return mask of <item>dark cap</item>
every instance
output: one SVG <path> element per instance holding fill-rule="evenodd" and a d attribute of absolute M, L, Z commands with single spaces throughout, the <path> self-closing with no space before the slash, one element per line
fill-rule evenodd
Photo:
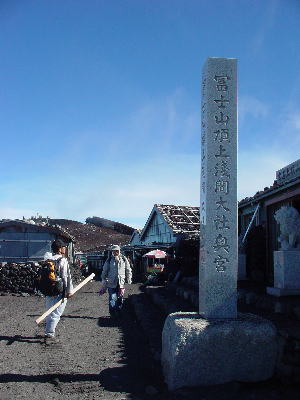
<path fill-rule="evenodd" d="M 60 239 L 56 239 L 52 242 L 51 247 L 52 251 L 55 252 L 60 248 L 65 247 L 67 247 L 67 244 Z"/>

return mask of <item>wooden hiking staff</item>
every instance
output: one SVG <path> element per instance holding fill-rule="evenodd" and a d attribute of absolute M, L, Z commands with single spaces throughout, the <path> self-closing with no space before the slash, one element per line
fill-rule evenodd
<path fill-rule="evenodd" d="M 44 320 L 47 316 L 59 306 L 60 306 L 63 301 L 63 299 L 61 299 L 51 307 L 37 319 L 36 320 L 35 322 L 38 324 Z M 72 295 L 74 294 L 93 278 L 96 275 L 93 273 L 86 278 L 73 289 L 72 294 Z"/>

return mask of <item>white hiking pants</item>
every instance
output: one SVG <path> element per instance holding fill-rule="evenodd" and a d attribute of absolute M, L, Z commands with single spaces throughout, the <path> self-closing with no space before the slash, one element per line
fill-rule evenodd
<path fill-rule="evenodd" d="M 67 303 L 67 299 L 64 299 L 63 303 L 53 311 L 46 317 L 46 320 L 45 335 L 53 337 L 55 336 L 55 330 L 60 318 L 63 313 Z M 45 298 L 46 304 L 46 308 L 48 309 L 54 305 L 56 303 L 61 300 L 62 296 L 58 295 L 59 296 L 46 296 Z"/>

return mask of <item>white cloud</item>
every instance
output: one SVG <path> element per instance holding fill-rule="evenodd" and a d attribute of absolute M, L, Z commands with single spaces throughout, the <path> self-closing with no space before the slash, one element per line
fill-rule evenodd
<path fill-rule="evenodd" d="M 140 109 L 134 111 L 130 117 L 128 123 L 124 126 L 129 126 L 128 130 L 136 142 L 137 138 L 141 144 L 149 144 L 149 141 L 155 140 L 156 147 L 153 151 L 167 150 L 177 148 L 184 145 L 189 145 L 195 137 L 200 137 L 200 117 L 197 105 L 193 104 L 183 88 L 177 88 L 170 95 L 160 98 L 151 100 L 141 106 Z"/>
<path fill-rule="evenodd" d="M 84 135 L 77 132 L 59 157 L 59 161 L 52 164 L 51 169 L 45 167 L 46 176 L 42 177 L 36 172 L 33 177 L 29 172 L 21 178 L 9 181 L 2 189 L 9 197 L 0 201 L 3 211 L 3 218 L 7 217 L 6 205 L 11 205 L 11 218 L 21 218 L 23 214 L 27 217 L 38 212 L 42 215 L 54 218 L 68 218 L 83 221 L 86 217 L 94 215 L 117 220 L 121 222 L 139 221 L 143 224 L 155 203 L 170 203 L 192 205 L 197 205 L 199 192 L 200 148 L 196 147 L 200 140 L 200 119 L 197 106 L 192 104 L 184 89 L 179 88 L 173 91 L 170 95 L 146 102 L 125 119 L 118 121 L 109 128 L 112 131 L 87 131 Z M 189 154 L 192 150 L 193 154 L 189 156 L 183 154 Z"/>
<path fill-rule="evenodd" d="M 291 103 L 280 113 L 278 122 L 276 130 L 273 135 L 274 135 L 273 143 L 277 145 L 279 152 L 285 151 L 290 153 L 294 159 L 293 161 L 299 159 L 300 130 L 300 109 L 295 106 L 295 103 Z"/>
<path fill-rule="evenodd" d="M 155 203 L 194 205 L 199 204 L 199 193 L 200 183 L 199 178 L 200 162 L 198 156 L 170 155 L 165 155 L 161 158 L 156 157 L 146 160 L 136 168 L 132 165 L 125 165 L 116 167 L 110 166 L 109 175 L 100 177 L 98 172 L 86 179 L 77 192 L 68 189 L 68 199 L 59 211 L 65 215 L 69 214 L 76 215 L 80 219 L 95 215 L 131 224 L 130 221 L 138 221 L 139 227 L 143 226 L 152 208 Z"/>
<path fill-rule="evenodd" d="M 82 138 L 67 149 L 68 153 L 47 172 L 47 177 L 33 178 L 29 176 L 2 186 L 2 190 L 7 197 L 0 202 L 0 211 L 3 218 L 17 218 L 28 217 L 37 213 L 54 218 L 66 218 L 84 221 L 86 217 L 93 215 L 116 220 L 137 227 L 143 227 L 152 208 L 155 203 L 190 205 L 199 205 L 200 178 L 200 141 L 200 116 L 196 105 L 192 105 L 183 89 L 177 89 L 169 96 L 151 101 L 143 105 L 126 120 L 121 121 L 116 131 L 109 134 L 90 132 L 88 136 L 89 142 L 88 147 Z M 299 138 L 300 114 L 297 110 L 278 117 L 282 122 L 271 132 L 269 148 L 253 147 L 241 148 L 239 155 L 239 199 L 248 196 L 252 196 L 258 191 L 272 184 L 277 170 L 299 158 L 298 146 L 294 145 Z M 250 115 L 256 119 L 265 118 L 269 115 L 269 106 L 253 96 L 241 96 L 239 104 L 239 123 Z M 77 163 L 77 155 L 80 159 L 81 151 L 85 151 L 86 163 Z M 103 143 L 102 154 L 98 154 L 97 141 Z M 126 127 L 126 132 L 122 133 L 121 127 Z"/>
<path fill-rule="evenodd" d="M 245 96 L 239 96 L 238 111 L 239 125 L 242 126 L 248 116 L 250 116 L 256 118 L 264 118 L 268 116 L 270 107 L 266 104 L 258 99 L 252 96 L 245 95 Z"/>
<path fill-rule="evenodd" d="M 278 0 L 271 0 L 266 3 L 266 12 L 263 18 L 262 17 L 262 22 L 253 36 L 253 40 L 251 48 L 253 54 L 256 55 L 261 51 L 262 51 L 266 41 L 267 37 L 274 25 L 276 18 L 278 14 L 279 5 L 280 1 Z"/>
<path fill-rule="evenodd" d="M 37 180 L 7 185 L 4 191 L 11 194 L 11 199 L 1 200 L 0 209 L 3 218 L 17 218 L 28 217 L 37 213 L 54 218 L 65 218 L 83 221 L 90 216 L 99 216 L 142 228 L 152 208 L 155 203 L 190 205 L 195 205 L 199 204 L 200 172 L 200 155 L 193 155 L 171 154 L 166 153 L 148 158 L 138 164 L 130 163 L 126 160 L 122 163 L 107 162 L 87 174 L 85 170 L 74 175 L 64 176 L 62 181 L 57 181 L 56 173 L 48 177 L 47 182 Z M 5 206 L 10 200 L 12 205 L 10 209 Z"/>
<path fill-rule="evenodd" d="M 54 218 L 65 218 L 83 221 L 90 216 L 98 216 L 129 224 L 135 227 L 143 227 L 155 203 L 198 206 L 200 202 L 199 198 L 200 186 L 200 151 L 198 155 L 169 154 L 145 159 L 143 163 L 115 165 L 113 163 L 104 165 L 86 175 L 85 171 L 80 174 L 66 179 L 61 187 L 56 177 L 49 178 L 46 185 L 37 181 L 26 183 L 27 191 L 24 196 L 24 186 L 17 185 L 5 188 L 19 201 L 12 202 L 10 207 L 0 204 L 0 214 L 2 218 L 17 218 L 28 217 L 37 213 Z M 258 148 L 240 151 L 239 156 L 238 184 L 238 199 L 253 196 L 256 192 L 273 183 L 277 170 L 298 159 L 286 149 L 281 149 L 274 147 L 267 149 Z"/>
<path fill-rule="evenodd" d="M 238 178 L 238 198 L 239 200 L 246 197 L 252 197 L 256 192 L 272 185 L 276 177 L 276 171 L 296 160 L 290 158 L 288 154 L 274 149 L 267 149 L 265 150 L 259 149 L 248 151 L 242 151 L 239 155 Z"/>
<path fill-rule="evenodd" d="M 130 158 L 140 160 L 161 154 L 162 156 L 167 152 L 174 152 L 187 153 L 200 143 L 200 116 L 198 104 L 194 104 L 184 88 L 176 88 L 170 94 L 151 99 L 147 99 L 136 108 L 128 115 L 116 119 L 107 127 L 100 126 L 95 130 L 89 131 L 75 132 L 60 156 L 58 161 L 59 167 L 69 170 L 76 169 L 79 164 L 81 168 L 97 167 L 104 160 Z"/>

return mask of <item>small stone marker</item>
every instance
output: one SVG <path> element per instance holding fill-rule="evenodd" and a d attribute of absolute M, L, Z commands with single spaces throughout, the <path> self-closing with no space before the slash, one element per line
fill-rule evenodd
<path fill-rule="evenodd" d="M 202 87 L 202 123 L 201 148 L 200 238 L 199 294 L 199 314 L 205 318 L 237 318 L 237 275 L 238 257 L 237 234 L 237 60 L 232 58 L 208 58 L 203 68 Z"/>

